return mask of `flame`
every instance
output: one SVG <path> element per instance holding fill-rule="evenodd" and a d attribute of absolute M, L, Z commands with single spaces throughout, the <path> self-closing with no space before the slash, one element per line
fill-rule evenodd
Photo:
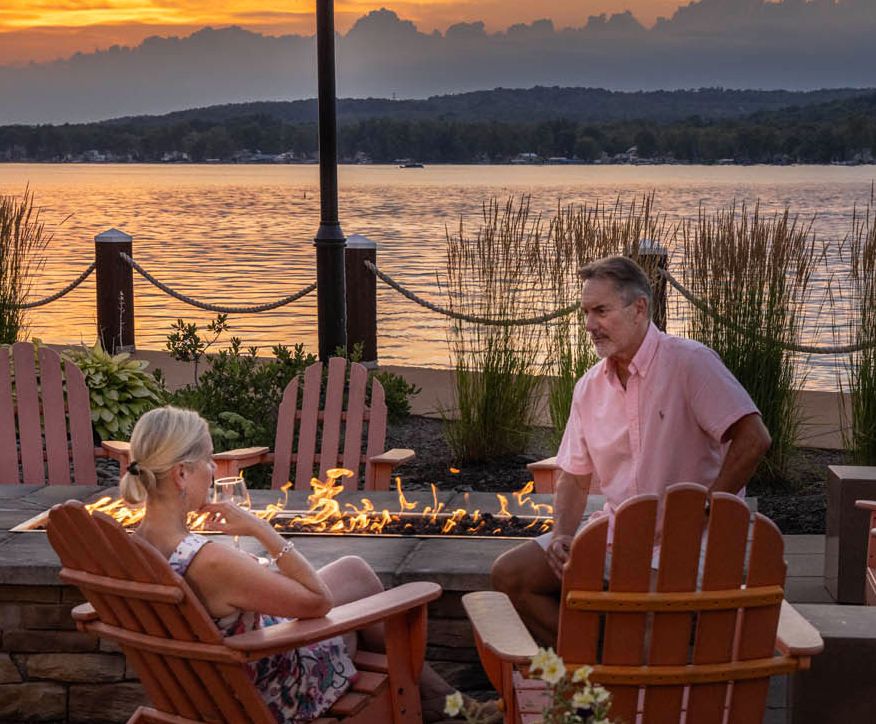
<path fill-rule="evenodd" d="M 436 485 L 431 485 L 432 501 L 418 512 L 420 502 L 408 500 L 403 491 L 400 477 L 395 479 L 395 488 L 398 498 L 398 509 L 394 512 L 385 508 L 378 511 L 370 498 L 362 497 L 358 503 L 340 501 L 339 496 L 346 490 L 340 480 L 353 476 L 354 472 L 341 468 L 326 470 L 326 480 L 312 479 L 307 511 L 293 511 L 289 509 L 289 491 L 294 487 L 290 481 L 283 485 L 276 503 L 268 504 L 264 509 L 252 511 L 261 518 L 270 521 L 282 532 L 290 533 L 369 534 L 393 533 L 403 535 L 425 533 L 430 534 L 475 536 L 482 535 L 500 536 L 509 533 L 509 525 L 520 531 L 533 531 L 523 535 L 550 531 L 553 525 L 553 506 L 532 501 L 534 486 L 532 480 L 518 491 L 511 493 L 516 507 L 512 513 L 507 495 L 496 494 L 500 511 L 489 515 L 471 505 L 469 493 L 464 494 L 464 506 L 451 511 L 439 500 Z M 86 506 L 90 512 L 99 511 L 111 516 L 127 528 L 137 526 L 145 512 L 144 506 L 129 506 L 125 501 L 105 496 Z M 203 530 L 208 514 L 194 512 L 189 514 L 188 525 L 191 530 Z"/>

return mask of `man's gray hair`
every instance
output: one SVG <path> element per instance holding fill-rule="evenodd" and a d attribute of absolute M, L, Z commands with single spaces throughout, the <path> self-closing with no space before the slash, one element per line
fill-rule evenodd
<path fill-rule="evenodd" d="M 648 311 L 652 310 L 653 300 L 652 289 L 647 275 L 640 265 L 628 257 L 620 256 L 612 256 L 596 260 L 582 267 L 579 272 L 582 282 L 592 279 L 601 279 L 613 281 L 617 290 L 627 304 L 631 304 L 641 297 L 645 298 L 648 305 Z"/>

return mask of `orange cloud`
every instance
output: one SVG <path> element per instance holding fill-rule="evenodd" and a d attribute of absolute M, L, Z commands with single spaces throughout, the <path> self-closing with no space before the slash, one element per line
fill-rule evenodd
<path fill-rule="evenodd" d="M 66 57 L 77 51 L 87 52 L 117 44 L 134 46 L 150 35 L 185 35 L 206 25 L 221 26 L 234 24 L 271 35 L 291 33 L 310 34 L 314 29 L 314 0 L 290 0 L 278 11 L 275 4 L 250 0 L 4 0 L 0 12 L 0 65 Z M 657 15 L 670 15 L 684 0 L 543 0 L 536 4 L 528 0 L 382 0 L 335 0 L 336 28 L 345 33 L 360 16 L 384 5 L 396 11 L 400 17 L 413 21 L 421 32 L 444 31 L 450 24 L 483 20 L 488 31 L 502 30 L 515 23 L 551 18 L 557 27 L 585 25 L 588 15 L 631 9 L 640 21 L 650 24 Z"/>

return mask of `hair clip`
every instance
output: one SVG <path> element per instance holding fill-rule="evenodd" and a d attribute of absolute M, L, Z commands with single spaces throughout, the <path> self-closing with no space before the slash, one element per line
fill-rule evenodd
<path fill-rule="evenodd" d="M 131 461 L 128 466 L 128 473 L 135 476 L 139 476 L 140 472 L 139 466 L 137 461 Z"/>

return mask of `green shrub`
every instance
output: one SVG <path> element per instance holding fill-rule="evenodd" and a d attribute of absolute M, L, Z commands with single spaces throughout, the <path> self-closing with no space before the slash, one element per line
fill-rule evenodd
<path fill-rule="evenodd" d="M 372 373 L 370 377 L 379 381 L 384 388 L 388 419 L 390 423 L 398 423 L 411 414 L 410 398 L 420 393 L 422 389 L 408 382 L 401 375 L 385 371 Z"/>
<path fill-rule="evenodd" d="M 209 368 L 201 373 L 197 384 L 192 384 L 169 394 L 168 401 L 177 405 L 197 410 L 210 424 L 216 452 L 240 447 L 273 445 L 275 435 L 278 410 L 285 387 L 293 378 L 316 360 L 313 355 L 305 353 L 303 345 L 299 344 L 290 349 L 280 344 L 272 348 L 273 358 L 257 358 L 257 348 L 251 347 L 244 351 L 239 338 L 231 338 L 229 350 L 222 350 L 210 358 Z"/>
<path fill-rule="evenodd" d="M 39 218 L 39 209 L 35 206 L 33 194 L 27 188 L 21 199 L 8 195 L 0 195 L 0 344 L 12 344 L 21 338 L 25 323 L 25 310 L 20 307 L 28 295 L 34 277 L 42 266 L 41 254 L 50 240 Z"/>
<path fill-rule="evenodd" d="M 131 359 L 130 353 L 108 354 L 98 342 L 94 346 L 66 349 L 62 355 L 76 364 L 83 373 L 90 397 L 92 423 L 95 430 L 102 440 L 129 440 L 133 426 L 142 414 L 161 403 L 161 390 L 154 377 L 144 371 L 149 363 L 144 360 Z"/>

